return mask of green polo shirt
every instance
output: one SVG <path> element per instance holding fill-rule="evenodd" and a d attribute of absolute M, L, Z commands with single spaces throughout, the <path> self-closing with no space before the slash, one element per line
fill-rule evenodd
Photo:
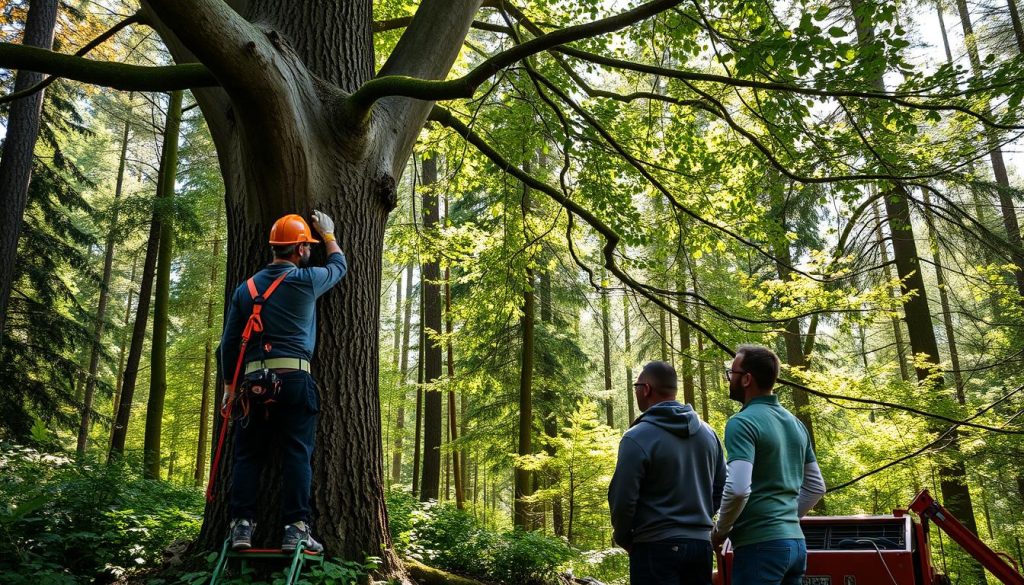
<path fill-rule="evenodd" d="M 751 399 L 739 413 L 730 418 L 725 428 L 725 444 L 729 461 L 747 461 L 753 465 L 750 497 L 729 536 L 735 547 L 778 539 L 804 539 L 798 516 L 797 502 L 805 464 L 816 460 L 806 429 L 794 415 L 781 406 L 776 395 L 766 395 Z"/>

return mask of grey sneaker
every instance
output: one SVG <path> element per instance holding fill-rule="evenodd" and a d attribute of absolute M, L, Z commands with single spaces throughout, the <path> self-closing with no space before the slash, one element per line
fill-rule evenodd
<path fill-rule="evenodd" d="M 312 552 L 319 553 L 323 551 L 323 546 L 311 536 L 309 527 L 304 521 L 300 521 L 285 526 L 284 536 L 281 547 L 282 551 L 294 551 L 301 543 L 304 549 Z"/>
<path fill-rule="evenodd" d="M 251 539 L 255 524 L 251 519 L 234 519 L 231 523 L 231 548 L 235 551 L 246 550 L 251 548 Z"/>

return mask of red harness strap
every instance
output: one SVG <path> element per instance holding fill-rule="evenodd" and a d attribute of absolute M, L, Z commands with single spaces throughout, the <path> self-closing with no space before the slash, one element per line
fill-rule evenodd
<path fill-rule="evenodd" d="M 224 406 L 221 410 L 222 421 L 215 455 L 212 465 L 206 493 L 207 502 L 213 502 L 213 491 L 227 429 L 229 425 L 239 376 L 243 366 L 247 345 L 253 333 L 261 333 L 264 329 L 261 314 L 262 307 L 280 284 L 291 271 L 281 274 L 261 295 L 257 290 L 253 276 L 247 280 L 248 291 L 254 302 L 250 316 L 242 333 L 239 353 L 231 383 L 226 388 L 228 396 Z"/>

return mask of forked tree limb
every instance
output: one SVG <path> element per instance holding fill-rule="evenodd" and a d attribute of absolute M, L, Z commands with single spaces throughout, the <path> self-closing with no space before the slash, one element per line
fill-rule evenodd
<path fill-rule="evenodd" d="M 365 115 L 376 101 L 386 97 L 405 97 L 428 101 L 446 100 L 472 97 L 481 84 L 504 68 L 530 56 L 563 44 L 616 31 L 651 17 L 679 4 L 683 0 L 653 0 L 628 11 L 606 18 L 557 30 L 514 46 L 487 59 L 463 77 L 441 81 L 419 78 L 398 74 L 390 74 L 387 67 L 382 69 L 383 75 L 364 84 L 347 99 L 349 111 L 355 115 Z"/>

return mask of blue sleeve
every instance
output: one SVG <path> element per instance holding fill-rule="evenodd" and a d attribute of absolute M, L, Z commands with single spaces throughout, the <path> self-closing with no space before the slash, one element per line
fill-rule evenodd
<path fill-rule="evenodd" d="M 220 343 L 217 354 L 220 371 L 225 383 L 231 383 L 240 348 L 242 330 L 249 316 L 243 315 L 239 306 L 238 295 L 239 291 L 237 288 L 230 300 Z"/>
<path fill-rule="evenodd" d="M 620 443 L 616 467 L 609 487 L 608 499 L 613 530 L 613 541 L 627 548 L 632 542 L 633 519 L 639 497 L 640 485 L 646 474 L 648 457 L 645 451 L 631 437 L 623 437 Z"/>
<path fill-rule="evenodd" d="M 315 267 L 308 269 L 312 282 L 314 295 L 317 299 L 338 283 L 343 276 L 347 273 L 347 260 L 344 254 L 339 252 L 330 255 L 324 267 Z"/>

